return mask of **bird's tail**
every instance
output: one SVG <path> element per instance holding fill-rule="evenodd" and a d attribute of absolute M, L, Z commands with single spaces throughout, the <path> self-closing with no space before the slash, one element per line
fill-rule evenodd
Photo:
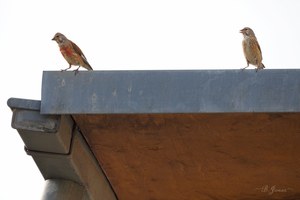
<path fill-rule="evenodd" d="M 90 70 L 94 70 L 93 69 L 88 63 L 88 68 L 86 69 Z"/>
<path fill-rule="evenodd" d="M 85 68 L 88 70 L 93 70 L 93 69 L 87 61 L 88 60 L 84 59 L 83 60 L 85 64 Z"/>
<path fill-rule="evenodd" d="M 261 69 L 265 68 L 264 64 L 262 62 L 259 66 L 260 70 Z"/>
<path fill-rule="evenodd" d="M 261 63 L 257 66 L 256 71 L 257 72 L 259 70 L 261 70 L 265 68 L 264 64 L 262 63 Z"/>

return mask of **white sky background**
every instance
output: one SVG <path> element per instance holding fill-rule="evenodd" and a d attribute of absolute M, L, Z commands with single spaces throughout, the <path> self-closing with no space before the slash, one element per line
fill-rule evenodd
<path fill-rule="evenodd" d="M 39 199 L 43 191 L 44 181 L 32 158 L 26 155 L 23 148 L 24 144 L 15 129 L 10 128 L 12 113 L 6 104 L 7 98 L 14 97 L 41 100 L 42 70 L 59 70 L 68 66 L 59 51 L 57 44 L 51 40 L 56 32 L 63 33 L 80 47 L 95 70 L 188 69 L 239 69 L 247 65 L 241 48 L 242 36 L 238 31 L 246 26 L 253 28 L 261 47 L 266 70 L 274 68 L 299 68 L 300 37 L 300 0 L 209 0 L 205 1 L 197 0 L 144 0 L 74 1 L 53 0 L 49 1 L 29 0 L 0 0 L 0 49 L 1 61 L 0 108 L 2 112 L 0 116 L 0 128 L 1 132 L 0 149 L 1 162 L 0 169 L 1 184 L 0 199 Z"/>

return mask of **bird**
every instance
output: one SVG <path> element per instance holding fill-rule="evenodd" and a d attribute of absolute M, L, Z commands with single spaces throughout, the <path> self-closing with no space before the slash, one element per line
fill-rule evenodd
<path fill-rule="evenodd" d="M 70 40 L 64 35 L 63 34 L 58 32 L 59 33 L 56 33 L 52 39 L 52 40 L 56 41 L 59 47 L 61 53 L 67 62 L 68 62 L 69 66 L 68 68 L 61 70 L 64 71 L 65 71 L 71 68 L 72 65 L 76 66 L 80 66 L 78 68 L 73 71 L 75 71 L 75 75 L 77 74 L 80 67 L 83 67 L 88 70 L 94 70 L 88 62 L 85 56 L 81 50 L 75 43 Z"/>
<path fill-rule="evenodd" d="M 265 68 L 264 64 L 262 62 L 262 54 L 261 49 L 254 32 L 251 28 L 247 27 L 246 27 L 239 31 L 242 33 L 244 38 L 242 42 L 243 49 L 244 55 L 246 59 L 247 63 L 247 66 L 241 69 L 243 70 L 250 66 L 248 65 L 251 64 L 257 67 L 256 70 L 256 72 L 261 69 Z"/>

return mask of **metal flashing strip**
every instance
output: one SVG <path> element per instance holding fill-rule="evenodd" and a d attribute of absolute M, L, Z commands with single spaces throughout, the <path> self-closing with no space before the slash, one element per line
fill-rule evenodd
<path fill-rule="evenodd" d="M 46 114 L 124 114 L 153 113 L 214 113 L 247 112 L 300 112 L 300 69 L 268 69 L 257 72 L 253 70 L 179 70 L 131 71 L 81 71 L 75 76 L 73 72 L 44 71 L 43 75 L 41 113 Z"/>
<path fill-rule="evenodd" d="M 41 106 L 41 101 L 39 100 L 22 99 L 20 98 L 9 98 L 7 102 L 7 105 L 12 109 L 19 109 L 34 110 L 39 111 Z"/>

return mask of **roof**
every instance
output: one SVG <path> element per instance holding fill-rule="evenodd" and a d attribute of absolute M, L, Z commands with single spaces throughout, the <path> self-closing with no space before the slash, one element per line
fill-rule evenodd
<path fill-rule="evenodd" d="M 159 71 L 95 71 L 91 72 L 83 71 L 78 76 L 74 76 L 74 73 L 50 72 L 45 72 L 43 75 L 41 112 L 44 114 L 75 114 L 80 113 L 94 114 L 165 113 L 211 113 L 234 112 L 293 112 L 300 111 L 300 103 L 299 105 L 300 94 L 300 81 L 299 76 L 300 70 L 296 69 L 294 70 L 262 70 L 257 73 L 252 70 L 219 70 Z"/>
<path fill-rule="evenodd" d="M 253 70 L 192 70 L 182 71 L 81 71 L 75 77 L 73 72 L 44 72 L 43 77 L 41 101 L 9 98 L 8 104 L 13 110 L 13 127 L 17 129 L 26 146 L 27 151 L 34 159 L 45 179 L 59 178 L 73 181 L 85 187 L 91 199 L 134 199 L 266 199 L 270 198 L 285 199 L 300 199 L 300 175 L 300 134 L 300 70 L 262 70 L 257 73 Z"/>

